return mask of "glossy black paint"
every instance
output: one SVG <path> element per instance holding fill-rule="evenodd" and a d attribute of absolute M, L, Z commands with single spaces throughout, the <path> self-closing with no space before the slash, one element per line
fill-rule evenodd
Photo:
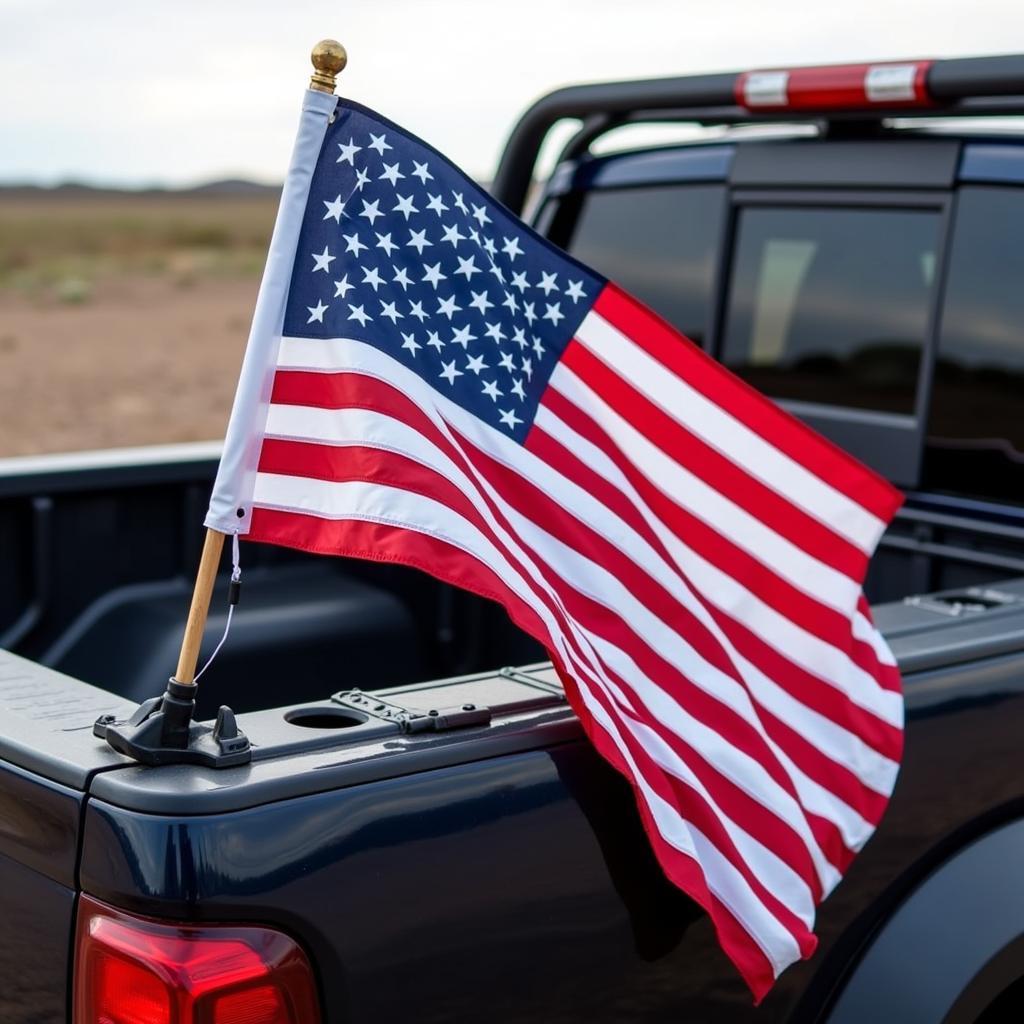
<path fill-rule="evenodd" d="M 490 1021 L 818 1021 L 869 936 L 929 872 L 977 837 L 1024 811 L 1024 659 L 1020 655 L 909 677 L 907 753 L 897 791 L 882 827 L 819 914 L 820 950 L 811 961 L 790 968 L 758 1010 L 718 948 L 706 917 L 664 882 L 650 854 L 627 787 L 582 741 L 283 801 L 228 815 L 168 818 L 129 811 L 92 799 L 87 810 L 81 882 L 84 890 L 129 910 L 175 918 L 279 923 L 306 944 L 318 966 L 330 1021 L 405 1020 L 413 1004 L 418 1021 L 475 1020 L 484 1005 Z M 925 977 L 938 935 L 932 927 L 916 931 L 912 956 Z M 1019 864 L 1006 860 L 988 865 L 989 886 L 1019 885 Z M 984 948 L 986 921 L 972 923 L 971 942 Z"/>
<path fill-rule="evenodd" d="M 68 965 L 75 897 L 75 866 L 82 795 L 0 762 L 0 970 L 0 1019 L 6 1024 L 58 1024 L 66 1018 Z"/>

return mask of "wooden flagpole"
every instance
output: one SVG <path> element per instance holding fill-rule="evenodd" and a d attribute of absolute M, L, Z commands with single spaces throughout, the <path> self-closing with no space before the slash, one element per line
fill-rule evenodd
<path fill-rule="evenodd" d="M 194 680 L 213 589 L 226 535 L 222 532 L 207 528 L 201 558 L 174 679 L 177 683 L 192 684 Z M 332 94 L 335 87 L 335 77 L 347 64 L 347 55 L 343 46 L 335 40 L 326 39 L 316 43 L 310 55 L 314 69 L 309 88 Z"/>
<path fill-rule="evenodd" d="M 223 549 L 225 534 L 208 528 L 206 534 L 175 676 L 177 682 L 188 684 L 193 683 L 207 618 L 213 588 Z"/>

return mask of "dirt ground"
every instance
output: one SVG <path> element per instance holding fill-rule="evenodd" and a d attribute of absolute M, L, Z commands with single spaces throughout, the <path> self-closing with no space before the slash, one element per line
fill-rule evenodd
<path fill-rule="evenodd" d="M 0 457 L 158 443 L 223 438 L 254 305 L 277 196 L 217 196 L 130 194 L 66 195 L 59 191 L 51 194 L 0 194 Z"/>
<path fill-rule="evenodd" d="M 87 305 L 39 305 L 21 296 L 0 293 L 0 456 L 223 438 L 258 286 L 257 279 L 199 280 L 184 290 L 168 276 L 100 282 Z"/>

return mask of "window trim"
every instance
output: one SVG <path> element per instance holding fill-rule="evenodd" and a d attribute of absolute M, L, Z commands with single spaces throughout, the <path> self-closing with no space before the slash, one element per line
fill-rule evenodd
<path fill-rule="evenodd" d="M 707 334 L 711 353 L 720 361 L 723 353 L 724 333 L 731 298 L 740 215 L 744 209 L 780 209 L 797 206 L 827 209 L 853 209 L 930 210 L 938 214 L 935 278 L 928 303 L 913 413 L 904 415 L 831 405 L 819 405 L 787 399 L 776 399 L 778 404 L 898 485 L 916 488 L 920 479 L 931 392 L 930 386 L 945 293 L 956 193 L 947 191 L 860 189 L 856 190 L 743 188 L 730 190 L 729 217 L 721 278 L 715 282 L 718 292 L 718 313 L 712 316 Z"/>

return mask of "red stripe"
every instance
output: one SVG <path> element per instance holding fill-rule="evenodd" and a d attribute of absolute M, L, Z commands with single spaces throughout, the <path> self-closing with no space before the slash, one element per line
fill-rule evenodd
<path fill-rule="evenodd" d="M 778 449 L 885 522 L 890 519 L 904 499 L 899 491 L 844 451 L 783 410 L 730 372 L 647 308 L 612 284 L 607 284 L 599 295 L 593 308 L 667 369 L 684 380 Z"/>

